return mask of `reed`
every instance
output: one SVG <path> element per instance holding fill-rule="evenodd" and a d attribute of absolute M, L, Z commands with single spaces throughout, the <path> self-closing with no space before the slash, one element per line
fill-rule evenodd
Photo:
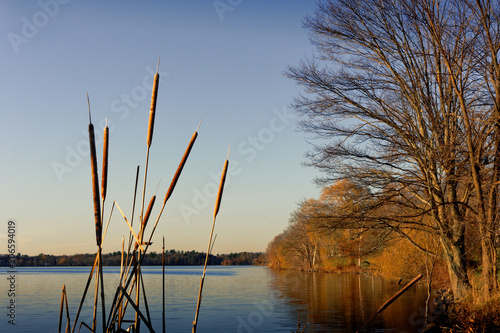
<path fill-rule="evenodd" d="M 213 219 L 209 240 L 207 250 L 204 266 L 203 274 L 200 280 L 200 285 L 197 304 L 195 318 L 193 322 L 192 333 L 196 333 L 198 321 L 200 307 L 201 305 L 203 288 L 209 256 L 211 251 L 213 234 L 216 218 L 219 211 L 225 182 L 229 163 L 228 159 L 229 153 L 228 149 L 228 155 L 225 161 L 223 169 L 219 186 L 217 198 L 214 210 Z"/>
<path fill-rule="evenodd" d="M 229 165 L 228 156 L 225 161 L 219 186 L 218 195 L 217 194 L 216 204 L 214 210 L 214 219 L 215 219 L 219 211 L 224 187 L 224 183 L 225 183 L 228 166 Z M 230 148 L 229 147 L 227 155 L 229 156 L 229 152 Z"/>
<path fill-rule="evenodd" d="M 88 129 L 89 133 L 89 144 L 91 161 L 92 183 L 93 193 L 94 211 L 96 234 L 96 241 L 99 253 L 101 251 L 102 235 L 102 224 L 101 205 L 99 201 L 99 186 L 97 162 L 94 128 L 91 119 L 91 115 L 89 97 L 87 92 L 87 97 L 89 116 L 89 125 Z M 104 289 L 103 280 L 102 265 L 99 258 L 98 263 L 99 269 L 98 274 L 100 275 L 101 285 L 101 292 L 103 319 L 105 318 L 104 310 L 105 311 Z M 96 277 L 96 285 L 94 307 L 93 330 L 95 330 L 96 319 L 95 319 L 97 303 L 97 297 L 99 288 L 98 285 L 99 277 Z M 103 201 L 104 203 L 104 196 Z"/>
<path fill-rule="evenodd" d="M 139 234 L 139 239 L 141 243 L 143 242 L 143 238 L 146 226 L 148 221 L 151 214 L 152 209 L 154 205 L 156 197 L 156 195 L 154 195 L 151 199 L 150 201 L 147 209 L 145 215 L 141 224 L 141 228 Z M 138 246 L 136 244 L 135 249 L 136 251 Z"/>
<path fill-rule="evenodd" d="M 169 187 L 166 193 L 164 200 L 164 204 L 166 203 L 171 196 L 179 179 L 186 162 L 198 135 L 198 131 L 201 125 L 201 120 L 196 130 L 193 134 L 190 140 L 183 156 L 180 162 Z"/>
<path fill-rule="evenodd" d="M 92 332 L 96 332 L 97 314 L 98 299 L 99 285 L 100 271 L 98 267 L 98 271 L 95 277 L 95 289 L 93 313 L 92 326 Z M 101 264 L 100 258 L 100 254 L 99 253 L 98 260 L 98 266 L 102 265 Z"/>
<path fill-rule="evenodd" d="M 122 216 L 127 224 L 129 228 L 129 229 L 134 237 L 135 240 L 138 247 L 140 247 L 143 252 L 144 252 L 144 248 L 142 246 L 142 241 L 141 243 L 137 235 L 134 231 L 128 220 L 125 215 L 116 201 L 115 200 L 115 204 L 116 206 L 119 210 Z"/>
<path fill-rule="evenodd" d="M 141 219 L 142 221 L 146 186 L 147 180 L 147 176 L 149 157 L 150 147 L 151 147 L 154 129 L 155 116 L 156 110 L 157 99 L 157 95 L 159 84 L 159 80 L 160 76 L 158 72 L 159 68 L 160 59 L 158 59 L 157 69 L 156 73 L 154 77 L 154 82 L 152 92 L 150 111 L 149 117 L 147 137 L 147 153 L 146 160 L 144 177 L 143 190 L 141 210 Z"/>
<path fill-rule="evenodd" d="M 106 120 L 106 125 L 104 129 L 103 138 L 103 152 L 102 173 L 101 193 L 102 201 L 104 202 L 106 197 L 107 189 L 108 167 L 109 142 L 109 127 L 107 126 L 107 122 Z"/>
<path fill-rule="evenodd" d="M 158 59 L 157 69 L 156 73 L 154 77 L 154 82 L 152 90 L 152 95 L 150 109 L 149 121 L 148 126 L 147 143 L 148 147 L 150 147 L 152 142 L 154 126 L 155 116 L 156 111 L 157 97 L 159 84 L 159 80 L 160 76 L 158 72 L 160 59 Z"/>
<path fill-rule="evenodd" d="M 133 200 L 131 218 L 131 226 L 133 226 L 134 216 L 137 194 L 138 183 L 139 177 L 139 166 L 137 166 L 135 181 L 135 185 L 134 189 Z M 132 235 L 130 231 L 129 230 L 128 245 L 125 262 L 128 263 L 129 261 L 129 256 L 132 244 Z M 127 270 L 125 274 L 126 275 L 127 275 L 130 267 L 131 266 L 127 265 Z"/>
<path fill-rule="evenodd" d="M 94 275 L 95 268 L 97 267 L 100 257 L 100 252 L 98 251 L 96 255 L 96 257 L 88 278 L 86 284 L 75 318 L 71 331 L 71 333 L 73 333 L 76 327 L 83 304 L 90 285 L 90 283 Z M 114 207 L 114 203 L 113 205 L 110 212 L 110 213 L 103 235 L 103 240 L 104 240 L 107 230 L 112 214 Z"/>
<path fill-rule="evenodd" d="M 63 285 L 63 287 L 61 297 L 60 312 L 59 321 L 58 332 L 60 333 L 61 331 L 62 326 L 62 322 L 64 306 L 65 304 L 66 320 L 66 325 L 65 332 L 68 333 L 70 328 L 70 321 L 68 303 L 67 295 L 65 285 Z"/>
<path fill-rule="evenodd" d="M 144 210 L 150 149 L 153 137 L 158 92 L 160 76 L 158 63 L 153 85 L 147 133 L 147 148 L 142 195 L 139 218 L 140 224 L 138 232 L 134 231 L 133 224 L 135 212 L 139 174 L 139 165 L 137 169 L 130 222 L 116 201 L 113 202 L 105 228 L 103 230 L 104 213 L 107 191 L 109 156 L 109 128 L 106 123 L 103 135 L 103 153 L 101 183 L 99 188 L 98 169 L 94 128 L 92 123 L 89 98 L 87 93 L 87 98 L 89 117 L 89 137 L 94 215 L 96 234 L 97 253 L 80 301 L 73 325 L 70 325 L 67 296 L 65 286 L 63 286 L 59 323 L 59 332 L 62 328 L 63 314 L 63 306 L 65 301 L 67 319 L 66 332 L 73 332 L 79 323 L 79 329 L 83 326 L 94 332 L 97 332 L 98 295 L 100 290 L 103 322 L 102 331 L 107 333 L 124 332 L 122 324 L 127 323 L 129 331 L 139 332 L 141 328 L 141 322 L 149 331 L 154 332 L 151 321 L 150 311 L 141 269 L 141 264 L 145 258 L 161 216 L 166 204 L 171 197 L 198 136 L 201 121 L 191 138 L 167 190 L 159 213 L 147 241 L 143 241 L 156 199 L 156 193 L 152 197 L 146 210 Z M 129 229 L 128 249 L 122 237 L 121 265 L 119 282 L 107 316 L 104 295 L 104 276 L 102 266 L 102 247 L 115 205 L 125 221 Z M 215 242 L 214 233 L 215 221 L 221 205 L 222 195 L 228 168 L 228 158 L 226 158 L 223 169 L 214 211 L 212 224 L 203 273 L 200 283 L 200 288 L 193 330 L 195 332 L 201 303 L 201 298 L 209 257 Z M 95 278 L 95 290 L 92 323 L 78 322 L 79 316 L 93 278 Z M 165 313 L 165 240 L 163 236 L 162 257 L 162 306 L 162 331 L 166 332 Z M 134 318 L 129 318 L 127 312 L 128 304 L 132 307 Z M 131 298 L 135 291 L 135 299 Z M 145 312 L 140 310 L 145 306 Z"/>
<path fill-rule="evenodd" d="M 101 245 L 102 232 L 101 213 L 101 209 L 99 199 L 99 188 L 98 173 L 96 151 L 95 136 L 94 131 L 94 127 L 91 121 L 90 103 L 88 93 L 87 98 L 89 114 L 89 124 L 88 128 L 89 136 L 90 156 L 91 160 L 92 185 L 93 193 L 94 213 L 95 221 L 96 235 L 96 239 L 97 247 Z"/>
<path fill-rule="evenodd" d="M 163 236 L 162 255 L 162 332 L 164 333 L 166 332 L 165 323 L 166 325 L 165 318 L 165 239 Z"/>
<path fill-rule="evenodd" d="M 143 219 L 144 205 L 145 196 L 146 192 L 147 176 L 149 159 L 150 148 L 152 141 L 154 129 L 155 114 L 156 112 L 157 95 L 159 83 L 159 63 L 160 59 L 158 59 L 157 71 L 154 77 L 154 83 L 153 85 L 151 102 L 149 119 L 147 137 L 147 151 L 145 169 L 143 187 L 142 199 L 140 219 L 141 220 Z M 136 298 L 137 306 L 139 306 L 140 277 L 140 266 L 136 271 L 137 276 L 136 279 L 137 284 L 136 289 Z M 135 321 L 135 326 L 137 330 L 139 330 L 140 318 L 136 312 Z"/>
<path fill-rule="evenodd" d="M 104 217 L 104 205 L 106 197 L 107 186 L 108 164 L 109 133 L 109 129 L 107 125 L 107 119 L 106 121 L 106 125 L 103 132 L 103 152 L 102 171 L 101 196 L 102 200 L 101 219 L 101 224 Z M 104 278 L 101 260 L 102 260 L 101 252 L 103 247 L 99 246 L 99 271 L 100 277 L 99 279 L 101 284 L 100 287 L 101 293 L 102 321 L 105 326 L 105 303 L 104 282 Z M 106 226 L 106 230 L 109 223 L 109 219 Z M 103 332 L 106 328 L 103 326 Z"/>
<path fill-rule="evenodd" d="M 167 191 L 164 198 L 163 203 L 152 230 L 149 238 L 147 243 L 151 243 L 151 241 L 159 221 L 161 217 L 166 204 L 168 200 L 171 196 L 179 179 L 185 164 L 189 156 L 193 146 L 198 136 L 198 131 L 201 124 L 201 120 L 196 130 L 193 134 L 182 158 L 175 173 Z"/>
<path fill-rule="evenodd" d="M 150 201 L 144 217 L 142 223 L 142 229 L 145 229 L 146 226 L 148 221 L 151 214 L 152 209 L 154 205 L 156 197 L 154 194 Z"/>

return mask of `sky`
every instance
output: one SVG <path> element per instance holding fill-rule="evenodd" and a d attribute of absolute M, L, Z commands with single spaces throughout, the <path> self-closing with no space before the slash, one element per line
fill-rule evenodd
<path fill-rule="evenodd" d="M 107 120 L 110 130 L 108 184 L 104 213 L 107 222 L 114 200 L 130 221 L 136 169 L 140 165 L 138 198 L 141 197 L 146 155 L 146 139 L 153 78 L 160 57 L 160 79 L 153 139 L 149 160 L 146 204 L 155 192 L 158 197 L 152 215 L 156 220 L 166 191 L 192 134 L 202 119 L 199 135 L 171 199 L 166 205 L 153 239 L 152 251 L 161 252 L 161 236 L 165 237 L 167 249 L 206 251 L 220 175 L 230 146 L 229 159 L 230 167 L 215 228 L 217 237 L 213 253 L 265 251 L 267 244 L 288 225 L 289 216 L 301 200 L 318 196 L 319 190 L 313 182 L 318 171 L 302 165 L 311 146 L 306 142 L 307 134 L 297 131 L 297 117 L 290 105 L 302 89 L 283 74 L 288 65 L 295 65 L 314 52 L 302 23 L 304 17 L 314 11 L 315 1 L 263 0 L 223 0 L 105 1 L 48 0 L 32 1 L 2 0 L 0 4 L 0 118 L 0 222 L 0 253 L 7 253 L 8 220 L 15 221 L 16 251 L 28 255 L 91 253 L 96 251 L 88 135 L 88 110 L 86 96 L 88 92 L 96 136 L 99 171 L 102 163 L 102 131 Z M 121 250 L 122 236 L 128 237 L 128 227 L 117 209 L 112 214 L 103 247 L 105 253 Z"/>

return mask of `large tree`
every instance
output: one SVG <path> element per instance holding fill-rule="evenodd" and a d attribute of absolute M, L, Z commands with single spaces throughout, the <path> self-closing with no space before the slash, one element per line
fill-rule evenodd
<path fill-rule="evenodd" d="M 498 112 L 500 91 L 498 57 L 500 39 L 498 5 L 485 0 L 328 0 L 319 2 L 317 11 L 304 22 L 310 31 L 312 43 L 317 47 L 317 55 L 288 70 L 287 75 L 305 87 L 307 94 L 296 99 L 295 107 L 304 118 L 300 125 L 304 131 L 316 134 L 321 140 L 310 154 L 309 163 L 326 172 L 322 182 L 330 183 L 343 178 L 369 190 L 370 204 L 357 216 L 350 216 L 351 221 L 357 221 L 365 228 L 387 228 L 411 240 L 406 230 L 419 229 L 438 235 L 448 267 L 450 279 L 456 298 L 464 297 L 470 284 L 467 276 L 465 238 L 467 227 L 478 228 L 481 233 L 482 265 L 486 294 L 497 287 L 495 241 L 498 229 L 498 190 L 500 175 L 500 132 Z"/>

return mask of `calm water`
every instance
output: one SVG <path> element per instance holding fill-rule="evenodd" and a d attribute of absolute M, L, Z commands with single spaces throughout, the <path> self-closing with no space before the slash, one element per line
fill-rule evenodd
<path fill-rule="evenodd" d="M 388 299 L 400 288 L 376 277 L 342 274 L 283 272 L 272 271 L 265 267 L 212 266 L 208 268 L 197 332 L 290 332 L 296 328 L 298 316 L 307 324 L 307 332 L 354 332 Z M 66 285 L 69 300 L 70 316 L 74 318 L 90 267 L 43 267 L 24 268 L 20 267 L 16 275 L 16 326 L 7 324 L 9 299 L 7 294 L 9 287 L 5 268 L 1 268 L 2 277 L 0 285 L 2 296 L 0 332 L 57 332 L 62 285 Z M 166 268 L 167 332 L 190 332 L 195 311 L 202 267 L 171 267 Z M 421 330 L 426 293 L 424 285 L 417 285 L 402 296 L 371 323 L 364 332 L 417 332 Z M 156 331 L 161 333 L 161 290 L 162 282 L 161 267 L 144 267 L 143 272 L 151 314 Z M 111 296 L 115 291 L 111 286 L 116 284 L 120 268 L 104 268 L 107 302 L 111 302 Z M 88 296 L 80 320 L 90 323 L 93 298 Z M 89 289 L 89 295 L 93 295 L 93 291 Z"/>

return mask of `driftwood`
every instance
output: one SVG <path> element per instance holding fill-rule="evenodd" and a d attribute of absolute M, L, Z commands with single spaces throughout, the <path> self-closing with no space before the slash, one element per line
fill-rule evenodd
<path fill-rule="evenodd" d="M 421 274 L 420 274 L 411 281 L 404 287 L 395 294 L 378 309 L 376 313 L 357 330 L 356 333 L 360 332 L 361 330 L 379 314 L 382 312 L 400 296 L 421 279 L 423 275 Z"/>

